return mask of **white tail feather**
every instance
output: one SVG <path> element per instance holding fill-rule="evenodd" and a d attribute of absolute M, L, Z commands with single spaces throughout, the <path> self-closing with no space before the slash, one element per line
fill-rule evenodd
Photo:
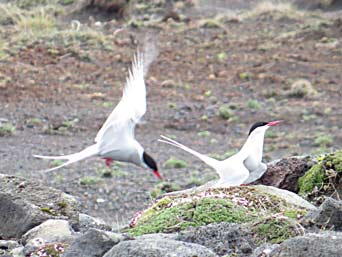
<path fill-rule="evenodd" d="M 163 139 L 158 139 L 159 142 L 161 142 L 172 145 L 192 154 L 193 155 L 197 157 L 210 166 L 215 169 L 217 168 L 217 163 L 218 165 L 219 161 L 214 159 L 195 151 L 184 145 L 183 145 L 180 143 L 165 136 L 161 135 L 161 138 Z"/>
<path fill-rule="evenodd" d="M 95 144 L 94 144 L 77 153 L 72 154 L 68 155 L 60 156 L 52 156 L 32 155 L 37 158 L 47 159 L 58 160 L 67 160 L 66 162 L 56 167 L 50 168 L 52 169 L 45 170 L 46 172 L 50 171 L 55 170 L 68 165 L 79 161 L 90 157 L 98 154 L 98 146 Z"/>

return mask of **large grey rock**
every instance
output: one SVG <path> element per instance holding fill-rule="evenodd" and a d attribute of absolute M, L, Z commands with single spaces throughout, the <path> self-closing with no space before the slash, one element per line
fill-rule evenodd
<path fill-rule="evenodd" d="M 306 256 L 315 257 L 342 257 L 342 233 L 332 232 L 326 232 L 321 234 L 308 234 L 301 236 L 289 239 L 284 242 L 277 248 L 270 253 L 269 257 L 302 257 Z"/>
<path fill-rule="evenodd" d="M 63 255 L 63 257 L 98 257 L 102 256 L 115 245 L 126 238 L 122 235 L 106 231 L 103 231 L 95 229 L 89 229 L 86 233 L 75 240 L 67 249 Z"/>
<path fill-rule="evenodd" d="M 304 218 L 302 222 L 303 224 L 310 225 L 315 225 L 318 227 L 323 228 L 327 228 L 332 229 L 338 231 L 342 231 L 342 201 L 338 201 L 331 198 L 327 198 L 317 210 L 313 210 L 308 213 Z"/>
<path fill-rule="evenodd" d="M 47 220 L 38 226 L 33 228 L 23 235 L 22 240 L 24 244 L 26 244 L 30 241 L 35 239 L 36 238 L 41 238 L 44 242 L 45 243 L 59 243 L 70 242 L 74 237 L 73 235 L 74 233 L 70 226 L 68 221 L 66 220 Z"/>
<path fill-rule="evenodd" d="M 78 224 L 78 204 L 74 198 L 60 191 L 43 185 L 33 181 L 25 180 L 24 178 L 0 174 L 0 238 L 19 238 L 30 229 L 40 224 L 47 219 L 69 219 L 74 224 Z"/>
<path fill-rule="evenodd" d="M 256 247 L 256 245 L 254 244 L 251 231 L 244 225 L 228 223 L 224 222 L 224 223 L 215 224 L 211 224 L 195 228 L 191 228 L 187 230 L 180 232 L 177 239 L 182 241 L 194 243 L 202 245 L 212 250 L 219 255 L 226 255 L 249 256 Z"/>
<path fill-rule="evenodd" d="M 115 246 L 108 252 L 103 257 L 167 257 L 216 257 L 217 255 L 213 252 L 205 247 L 200 245 L 173 240 L 167 239 L 148 239 L 124 241 Z"/>

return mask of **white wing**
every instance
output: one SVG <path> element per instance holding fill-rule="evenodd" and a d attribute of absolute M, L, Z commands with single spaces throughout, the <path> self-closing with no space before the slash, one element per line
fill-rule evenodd
<path fill-rule="evenodd" d="M 102 139 L 105 135 L 106 139 L 110 139 L 117 138 L 123 136 L 121 133 L 124 132 L 134 137 L 134 129 L 135 125 L 141 118 L 145 114 L 146 110 L 146 89 L 144 79 L 144 72 L 143 57 L 141 53 L 137 52 L 137 53 L 134 57 L 132 64 L 132 68 L 129 70 L 129 74 L 126 80 L 126 84 L 123 90 L 123 95 L 121 100 L 109 116 L 98 133 L 95 139 L 96 143 L 103 141 Z"/>

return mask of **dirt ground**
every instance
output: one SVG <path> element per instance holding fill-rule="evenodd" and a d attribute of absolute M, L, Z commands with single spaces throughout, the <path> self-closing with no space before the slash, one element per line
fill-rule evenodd
<path fill-rule="evenodd" d="M 210 13 L 194 11 L 195 7 L 183 8 L 181 17 L 183 21 L 170 20 L 151 24 L 132 24 L 127 27 L 127 20 L 103 22 L 97 25 L 89 21 L 84 21 L 81 29 L 88 27 L 110 36 L 109 46 L 82 44 L 66 47 L 57 41 L 40 40 L 10 52 L 9 56 L 0 61 L 0 123 L 10 122 L 16 127 L 14 133 L 0 137 L 0 172 L 30 178 L 72 194 L 78 199 L 84 212 L 103 219 L 113 225 L 126 224 L 133 214 L 152 202 L 151 193 L 163 185 L 150 171 L 128 164 L 114 165 L 113 169 L 107 169 L 103 160 L 94 158 L 48 173 L 39 172 L 53 166 L 51 162 L 33 158 L 32 154 L 56 155 L 76 152 L 91 144 L 103 122 L 120 99 L 126 75 L 133 55 L 139 44 L 153 40 L 159 53 L 151 65 L 146 78 L 148 104 L 144 122 L 136 127 L 136 136 L 145 148 L 157 161 L 166 183 L 184 188 L 203 183 L 215 177 L 215 172 L 194 157 L 167 145 L 157 142 L 159 135 L 168 135 L 196 150 L 222 158 L 239 149 L 245 141 L 249 128 L 254 122 L 283 119 L 284 123 L 278 127 L 271 128 L 265 140 L 264 151 L 265 162 L 293 155 L 318 154 L 342 147 L 342 79 L 342 23 L 340 10 L 333 10 L 317 15 L 309 12 L 304 16 L 294 16 L 274 11 L 243 17 L 239 14 L 232 14 L 221 6 L 215 11 L 221 18 Z M 163 169 L 163 163 L 171 157 L 186 160 L 188 166 L 178 169 Z M 309 81 L 309 88 L 301 86 L 299 93 L 293 85 L 299 78 Z M 230 118 L 226 119 L 219 115 L 219 108 L 228 107 Z M 11 25 L 2 25 L 4 42 Z M 70 26 L 70 16 L 63 25 L 63 18 L 59 17 L 61 28 Z M 121 27 L 125 29 L 113 35 Z"/>

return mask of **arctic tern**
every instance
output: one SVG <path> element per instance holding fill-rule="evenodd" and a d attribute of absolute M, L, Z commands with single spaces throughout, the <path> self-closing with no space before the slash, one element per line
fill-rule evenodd
<path fill-rule="evenodd" d="M 238 186 L 242 184 L 248 184 L 258 179 L 263 175 L 267 168 L 266 164 L 262 163 L 262 159 L 264 139 L 265 132 L 270 127 L 275 126 L 282 122 L 280 119 L 276 121 L 266 122 L 257 122 L 250 128 L 247 140 L 242 147 L 239 152 L 225 160 L 220 161 L 197 152 L 167 137 L 163 136 L 158 141 L 172 145 L 190 153 L 200 159 L 208 165 L 215 169 L 219 176 L 219 181 L 213 186 Z"/>
<path fill-rule="evenodd" d="M 134 133 L 135 126 L 146 112 L 146 88 L 144 80 L 144 68 L 143 57 L 141 53 L 137 52 L 133 60 L 131 69 L 128 75 L 121 100 L 114 109 L 98 132 L 95 139 L 95 144 L 92 145 L 77 153 L 61 156 L 50 156 L 34 155 L 34 157 L 46 159 L 61 160 L 66 160 L 66 162 L 59 166 L 46 170 L 47 171 L 52 171 L 87 158 L 94 156 L 98 156 L 106 160 L 106 166 L 110 166 L 113 161 L 117 161 L 128 162 L 146 168 L 150 168 L 159 179 L 162 179 L 157 167 L 155 160 L 149 155 L 135 138 Z"/>

